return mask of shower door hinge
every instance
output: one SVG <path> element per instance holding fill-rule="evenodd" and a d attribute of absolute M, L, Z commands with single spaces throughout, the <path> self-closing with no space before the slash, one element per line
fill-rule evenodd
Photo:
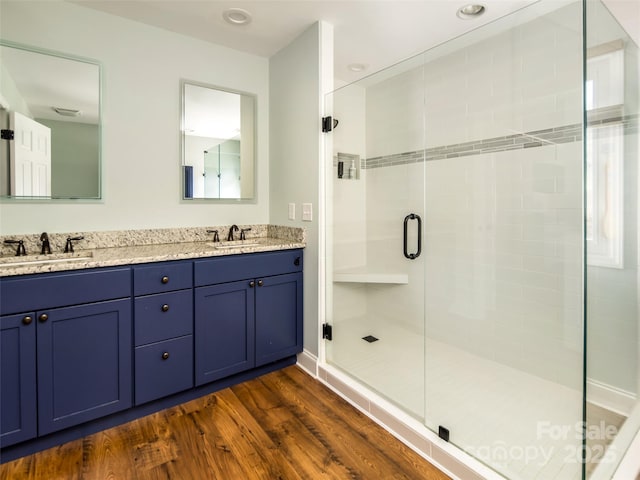
<path fill-rule="evenodd" d="M 322 132 L 325 133 L 330 132 L 332 129 L 332 116 L 322 117 Z"/>
<path fill-rule="evenodd" d="M 322 338 L 331 341 L 332 339 L 332 326 L 326 323 L 322 325 Z"/>
<path fill-rule="evenodd" d="M 338 119 L 335 119 L 330 116 L 327 116 L 322 118 L 322 132 L 325 133 L 330 132 L 337 127 L 339 123 Z"/>
<path fill-rule="evenodd" d="M 9 129 L 3 129 L 1 130 L 0 131 L 0 138 L 6 140 L 14 140 L 14 131 Z"/>

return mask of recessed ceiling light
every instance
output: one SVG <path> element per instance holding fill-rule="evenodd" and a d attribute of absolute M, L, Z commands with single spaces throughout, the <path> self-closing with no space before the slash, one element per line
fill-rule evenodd
<path fill-rule="evenodd" d="M 237 8 L 229 8 L 222 13 L 223 17 L 226 22 L 233 25 L 245 25 L 250 23 L 252 19 L 251 14 L 247 11 L 243 9 Z"/>
<path fill-rule="evenodd" d="M 59 107 L 52 107 L 53 110 L 57 113 L 62 116 L 73 117 L 79 116 L 81 115 L 81 111 L 76 109 L 70 109 Z"/>
<path fill-rule="evenodd" d="M 469 4 L 460 8 L 457 12 L 457 16 L 462 19 L 466 20 L 475 18 L 483 14 L 486 10 L 484 6 L 480 4 Z"/>
<path fill-rule="evenodd" d="M 367 69 L 368 65 L 367 64 L 359 63 L 352 63 L 347 66 L 348 70 L 352 71 L 353 72 L 361 72 Z"/>

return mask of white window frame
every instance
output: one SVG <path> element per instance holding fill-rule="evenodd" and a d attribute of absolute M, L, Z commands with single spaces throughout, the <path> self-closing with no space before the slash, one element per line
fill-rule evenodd
<path fill-rule="evenodd" d="M 621 123 L 587 127 L 586 151 L 587 159 L 586 192 L 591 201 L 587 201 L 586 209 L 587 261 L 588 265 L 623 269 L 624 265 L 623 251 L 624 231 L 623 205 L 624 189 L 623 161 L 624 135 L 624 128 Z"/>
<path fill-rule="evenodd" d="M 587 265 L 624 269 L 624 171 L 624 125 L 619 122 L 613 122 L 586 127 L 586 160 L 585 164 L 586 214 L 585 232 L 587 241 Z M 587 78 L 585 84 L 585 97 L 587 110 L 592 111 L 608 107 L 622 106 L 624 102 L 624 50 L 618 49 L 587 59 Z"/>

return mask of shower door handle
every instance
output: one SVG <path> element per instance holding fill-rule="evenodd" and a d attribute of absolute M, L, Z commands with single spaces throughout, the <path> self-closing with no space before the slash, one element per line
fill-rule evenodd
<path fill-rule="evenodd" d="M 404 238 L 404 256 L 409 259 L 413 260 L 420 256 L 421 252 L 422 230 L 422 221 L 420 216 L 416 214 L 412 213 L 405 217 L 404 222 L 403 236 Z M 408 228 L 408 224 L 409 220 L 417 220 L 418 224 L 417 251 L 414 253 L 408 253 L 408 240 L 407 236 Z"/>

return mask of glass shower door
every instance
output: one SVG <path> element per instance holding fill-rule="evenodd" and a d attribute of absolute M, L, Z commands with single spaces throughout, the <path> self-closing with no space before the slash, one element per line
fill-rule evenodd
<path fill-rule="evenodd" d="M 332 327 L 332 340 L 326 343 L 326 360 L 419 419 L 424 418 L 424 268 L 421 247 L 424 212 L 424 109 L 422 60 L 418 58 L 374 75 L 363 81 L 343 87 L 329 95 L 326 101 L 338 123 L 331 133 L 333 159 L 331 172 L 327 174 L 328 221 L 327 226 L 327 318 Z"/>
<path fill-rule="evenodd" d="M 508 478 L 581 479 L 582 472 L 583 354 L 582 120 L 582 3 L 565 4 L 540 2 L 453 41 L 431 52 L 425 68 L 427 150 L 425 240 L 425 418 L 427 427 Z"/>

